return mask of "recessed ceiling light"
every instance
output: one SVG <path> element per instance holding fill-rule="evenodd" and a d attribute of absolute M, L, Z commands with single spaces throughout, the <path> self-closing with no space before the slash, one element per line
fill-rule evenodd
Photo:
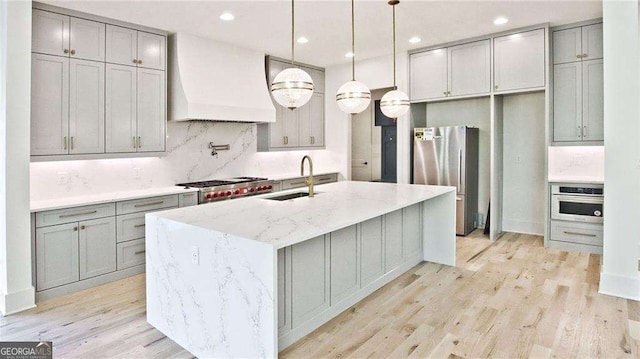
<path fill-rule="evenodd" d="M 509 21 L 508 18 L 502 16 L 497 18 L 496 18 L 493 23 L 496 25 L 503 25 L 507 23 Z"/>
<path fill-rule="evenodd" d="M 345 54 L 345 57 L 350 58 L 354 56 L 354 53 L 350 52 L 349 52 Z"/>
<path fill-rule="evenodd" d="M 234 15 L 228 12 L 224 12 L 226 13 L 221 14 L 219 18 L 222 20 L 227 21 L 231 21 L 235 19 Z"/>
<path fill-rule="evenodd" d="M 421 42 L 421 38 L 417 37 L 413 37 L 409 39 L 409 42 L 413 44 L 417 44 L 417 43 Z"/>
<path fill-rule="evenodd" d="M 309 42 L 308 38 L 304 37 L 299 37 L 297 40 L 298 43 L 301 44 L 305 44 Z"/>

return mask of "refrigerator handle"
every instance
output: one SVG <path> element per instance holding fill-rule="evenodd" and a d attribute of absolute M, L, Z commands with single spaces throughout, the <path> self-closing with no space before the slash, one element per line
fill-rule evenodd
<path fill-rule="evenodd" d="M 457 181 L 457 191 L 459 192 L 461 188 L 462 162 L 462 149 L 460 149 L 459 152 L 458 174 Z"/>

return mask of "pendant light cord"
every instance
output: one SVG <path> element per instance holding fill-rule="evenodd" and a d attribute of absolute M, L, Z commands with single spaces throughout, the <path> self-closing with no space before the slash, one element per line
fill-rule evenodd
<path fill-rule="evenodd" d="M 351 0 L 351 7 L 352 33 L 352 81 L 355 81 L 355 19 L 354 4 L 354 0 Z"/>
<path fill-rule="evenodd" d="M 292 25 L 291 32 L 291 48 L 292 58 L 291 63 L 293 68 L 294 65 L 295 51 L 295 9 L 294 0 L 291 1 L 292 12 L 291 10 L 292 15 L 292 19 L 291 24 Z"/>
<path fill-rule="evenodd" d="M 395 4 L 392 5 L 393 11 L 393 79 L 394 89 L 397 89 L 396 80 L 396 9 Z"/>

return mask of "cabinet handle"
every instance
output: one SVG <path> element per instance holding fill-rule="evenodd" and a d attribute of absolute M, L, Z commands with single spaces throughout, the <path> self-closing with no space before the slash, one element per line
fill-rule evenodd
<path fill-rule="evenodd" d="M 146 250 L 142 250 L 134 252 L 135 255 L 137 255 L 141 254 L 146 253 Z"/>
<path fill-rule="evenodd" d="M 136 142 L 136 138 L 134 135 L 133 140 L 133 148 L 135 149 L 137 146 Z"/>
<path fill-rule="evenodd" d="M 582 138 L 582 128 L 581 126 L 577 126 L 577 136 L 578 138 Z"/>
<path fill-rule="evenodd" d="M 64 150 L 67 150 L 68 149 L 68 145 L 67 138 L 65 135 L 64 140 Z"/>
<path fill-rule="evenodd" d="M 86 228 L 85 225 L 83 225 L 79 228 L 82 230 L 84 230 Z"/>
<path fill-rule="evenodd" d="M 75 225 L 73 228 L 73 231 L 77 231 L 78 229 L 77 225 L 76 227 Z"/>
<path fill-rule="evenodd" d="M 588 130 L 586 125 L 584 126 L 583 127 L 583 138 L 587 138 L 588 136 Z"/>
<path fill-rule="evenodd" d="M 442 93 L 446 96 L 447 94 L 446 90 L 445 92 Z"/>
<path fill-rule="evenodd" d="M 71 136 L 70 139 L 70 149 L 73 150 L 74 148 L 74 136 Z"/>
<path fill-rule="evenodd" d="M 596 237 L 596 235 L 595 234 L 591 234 L 576 232 L 564 231 L 565 234 L 572 235 L 576 235 L 590 237 Z"/>
<path fill-rule="evenodd" d="M 76 53 L 76 51 L 74 50 L 72 50 L 70 51 L 71 55 L 75 55 Z"/>
<path fill-rule="evenodd" d="M 582 58 L 582 55 L 578 54 L 577 53 L 576 58 Z"/>
<path fill-rule="evenodd" d="M 69 50 L 68 49 L 64 49 L 63 52 L 64 54 L 68 54 L 69 52 Z"/>
<path fill-rule="evenodd" d="M 588 57 L 588 54 L 587 53 L 583 53 L 582 56 L 582 58 L 584 58 Z"/>
<path fill-rule="evenodd" d="M 138 64 L 142 65 L 141 64 L 144 62 L 142 60 L 138 60 Z"/>
<path fill-rule="evenodd" d="M 135 228 L 145 227 L 146 224 L 142 223 L 144 224 L 140 224 L 134 225 L 134 229 Z"/>
<path fill-rule="evenodd" d="M 283 136 L 282 139 L 282 144 L 285 145 L 286 143 L 286 136 Z"/>
<path fill-rule="evenodd" d="M 162 201 L 151 202 L 142 204 L 135 204 L 134 207 L 142 207 L 155 205 L 159 205 L 164 203 L 163 199 Z"/>
<path fill-rule="evenodd" d="M 497 85 L 495 85 L 494 88 L 494 90 L 498 90 L 499 86 Z"/>
<path fill-rule="evenodd" d="M 305 184 L 305 181 L 299 181 L 295 182 L 291 182 L 290 185 L 298 185 Z"/>
<path fill-rule="evenodd" d="M 141 148 L 141 137 L 139 136 L 137 140 L 137 147 L 140 148 Z"/>
<path fill-rule="evenodd" d="M 93 211 L 80 212 L 76 213 L 66 214 L 59 215 L 59 218 L 63 218 L 79 216 L 92 214 L 97 213 L 97 210 L 93 210 Z"/>
<path fill-rule="evenodd" d="M 137 64 L 137 59 L 133 59 L 132 62 L 135 64 Z"/>

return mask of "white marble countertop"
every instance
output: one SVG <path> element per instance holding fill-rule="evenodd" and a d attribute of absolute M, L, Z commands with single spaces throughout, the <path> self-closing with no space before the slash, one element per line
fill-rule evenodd
<path fill-rule="evenodd" d="M 548 182 L 553 183 L 567 183 L 590 184 L 604 184 L 604 177 L 588 176 L 584 176 L 562 175 L 554 175 L 548 177 Z"/>
<path fill-rule="evenodd" d="M 124 191 L 111 192 L 85 196 L 78 196 L 55 199 L 35 201 L 31 200 L 30 204 L 31 212 L 35 212 L 81 206 L 105 203 L 117 201 L 129 200 L 183 193 L 196 192 L 198 188 L 185 189 L 179 186 L 171 186 L 169 187 L 164 187 Z"/>
<path fill-rule="evenodd" d="M 307 197 L 284 201 L 269 200 L 264 198 L 307 190 L 302 188 L 264 195 L 152 213 L 146 216 L 154 216 L 194 226 L 219 233 L 226 234 L 270 244 L 277 249 L 307 240 L 408 206 L 454 191 L 454 187 L 342 181 L 341 182 L 315 186 L 316 196 L 312 198 Z"/>

